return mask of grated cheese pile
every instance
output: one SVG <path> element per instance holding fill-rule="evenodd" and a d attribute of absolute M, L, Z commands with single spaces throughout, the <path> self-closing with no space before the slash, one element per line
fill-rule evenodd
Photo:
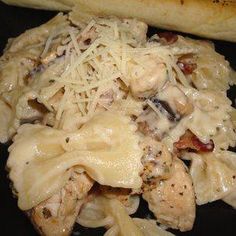
<path fill-rule="evenodd" d="M 187 47 L 177 50 L 168 46 L 164 47 L 157 43 L 154 44 L 146 40 L 147 25 L 141 22 L 134 20 L 120 20 L 115 18 L 107 19 L 100 18 L 90 21 L 87 25 L 80 28 L 70 26 L 64 29 L 63 33 L 67 32 L 67 36 L 56 49 L 56 54 L 61 56 L 56 58 L 47 64 L 41 75 L 35 74 L 42 80 L 44 77 L 50 84 L 39 89 L 37 80 L 33 78 L 33 87 L 37 89 L 38 97 L 38 101 L 42 102 L 53 114 L 47 115 L 43 122 L 50 123 L 50 118 L 54 127 L 69 130 L 79 127 L 98 112 L 105 109 L 107 110 L 113 102 L 121 99 L 125 100 L 128 97 L 126 92 L 130 86 L 132 80 L 136 78 L 144 77 L 154 61 L 158 64 L 164 64 L 169 77 L 164 79 L 176 82 L 176 74 L 172 71 L 175 68 L 181 82 L 188 87 L 188 82 L 182 72 L 177 67 L 174 53 L 193 52 L 193 50 Z M 41 57 L 44 62 L 47 58 L 51 56 L 50 48 L 61 33 L 62 32 L 52 32 L 47 41 Z"/>

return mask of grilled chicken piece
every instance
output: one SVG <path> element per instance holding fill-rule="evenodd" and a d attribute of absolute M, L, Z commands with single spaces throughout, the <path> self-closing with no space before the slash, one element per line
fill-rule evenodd
<path fill-rule="evenodd" d="M 166 146 L 152 138 L 146 137 L 143 141 L 141 145 L 143 149 L 144 153 L 143 158 L 142 156 L 143 171 L 141 174 L 141 176 L 143 180 L 142 192 L 144 191 L 150 190 L 156 187 L 156 183 L 160 180 L 166 179 L 170 178 L 170 177 L 172 173 L 172 158 L 173 160 L 171 153 L 167 150 Z"/>
<path fill-rule="evenodd" d="M 162 63 L 156 64 L 158 63 L 152 62 L 154 63 L 150 64 L 150 69 L 141 76 L 136 78 L 131 79 L 131 84 L 130 86 L 133 96 L 138 97 L 148 97 L 156 94 L 164 85 L 167 79 L 167 71 L 166 66 Z"/>
<path fill-rule="evenodd" d="M 173 175 L 168 179 L 157 182 L 156 188 L 149 191 L 143 192 L 143 198 L 148 202 L 150 210 L 153 212 L 157 219 L 157 221 L 167 226 L 172 228 L 179 229 L 183 231 L 191 230 L 194 222 L 195 216 L 195 199 L 194 192 L 190 175 L 188 173 L 184 164 L 180 159 L 174 158 L 173 163 Z"/>
<path fill-rule="evenodd" d="M 83 173 L 79 174 L 74 172 L 68 182 L 62 190 L 47 200 L 41 203 L 37 206 L 32 209 L 28 214 L 31 220 L 41 235 L 52 236 L 63 236 L 70 235 L 72 229 L 78 214 L 82 205 L 85 201 L 88 192 L 91 188 L 93 184 L 93 180 Z"/>

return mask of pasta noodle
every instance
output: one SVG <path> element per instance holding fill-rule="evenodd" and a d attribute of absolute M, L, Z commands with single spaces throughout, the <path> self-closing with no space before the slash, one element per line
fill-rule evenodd
<path fill-rule="evenodd" d="M 129 217 L 123 205 L 118 201 L 114 199 L 107 199 L 103 197 L 97 197 L 93 201 L 88 203 L 83 207 L 81 212 L 78 217 L 77 222 L 82 225 L 86 227 L 95 227 L 104 226 L 109 228 L 105 234 L 110 236 L 121 235 L 137 235 L 152 236 L 156 235 L 165 236 L 172 235 L 171 233 L 167 232 L 156 225 L 155 221 L 139 219 L 137 218 L 131 219 L 133 218 Z"/>
<path fill-rule="evenodd" d="M 129 120 L 124 117 L 107 112 L 100 115 L 96 116 L 82 128 L 79 132 L 69 134 L 62 131 L 56 130 L 38 125 L 26 125 L 21 128 L 18 135 L 16 136 L 14 144 L 10 148 L 10 154 L 7 165 L 11 169 L 10 178 L 14 181 L 16 190 L 18 191 L 19 207 L 24 210 L 30 209 L 51 196 L 62 187 L 69 176 L 68 170 L 72 167 L 77 165 L 81 165 L 89 175 L 100 184 L 116 187 L 133 188 L 140 188 L 142 180 L 139 175 L 141 168 L 141 160 L 142 153 L 138 145 L 138 138 L 134 133 L 135 130 L 133 125 L 129 124 Z M 18 154 L 27 149 L 27 154 L 21 155 Z M 31 142 L 27 141 L 31 136 Z M 127 141 L 123 143 L 124 138 Z"/>
<path fill-rule="evenodd" d="M 227 195 L 227 196 L 223 198 L 223 201 L 235 208 L 236 208 L 236 193 L 234 189 L 232 192 Z"/>
<path fill-rule="evenodd" d="M 236 126 L 236 109 L 232 109 L 231 114 L 230 112 L 231 118 L 231 120 L 235 128 Z"/>
<path fill-rule="evenodd" d="M 236 164 L 235 153 L 227 151 L 222 151 L 216 153 L 200 155 L 194 154 L 188 154 L 187 156 L 191 158 L 192 164 L 190 169 L 190 173 L 192 177 L 194 185 L 196 196 L 196 202 L 200 205 L 220 199 L 225 197 L 235 189 L 235 184 Z"/>
<path fill-rule="evenodd" d="M 12 118 L 11 117 L 11 110 L 4 101 L 0 100 L 0 109 L 3 113 L 0 117 L 0 121 L 1 125 L 0 130 L 0 142 L 5 143 L 9 138 L 11 130 L 10 132 L 9 128 L 9 122 Z"/>

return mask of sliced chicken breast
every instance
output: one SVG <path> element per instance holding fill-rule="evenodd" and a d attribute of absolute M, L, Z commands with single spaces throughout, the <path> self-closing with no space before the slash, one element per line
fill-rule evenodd
<path fill-rule="evenodd" d="M 144 188 L 143 198 L 148 202 L 150 210 L 153 212 L 157 219 L 157 221 L 167 226 L 172 228 L 179 229 L 182 231 L 187 231 L 192 229 L 195 217 L 195 197 L 191 178 L 187 171 L 187 169 L 182 161 L 174 157 L 173 162 L 173 175 L 169 179 L 157 181 L 156 187 L 152 189 Z"/>
<path fill-rule="evenodd" d="M 32 209 L 28 214 L 31 220 L 41 235 L 52 236 L 65 236 L 70 235 L 77 216 L 79 212 L 81 207 L 86 200 L 86 196 L 93 185 L 93 180 L 84 173 L 77 173 L 75 171 L 63 189 L 59 192 L 55 194 L 50 198 Z"/>

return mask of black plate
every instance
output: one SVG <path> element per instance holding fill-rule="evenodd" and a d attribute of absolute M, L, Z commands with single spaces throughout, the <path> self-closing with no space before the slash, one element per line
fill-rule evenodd
<path fill-rule="evenodd" d="M 17 202 L 13 197 L 9 186 L 9 182 L 7 178 L 7 173 L 5 170 L 5 164 L 8 156 L 7 145 L 0 145 L 0 226 L 0 235 L 9 235 L 30 236 L 37 235 L 33 227 L 25 215 L 17 207 Z M 193 236 L 196 235 L 200 236 L 205 235 L 236 235 L 236 210 L 220 201 L 215 202 L 197 208 L 197 214 L 193 230 L 188 232 L 182 233 L 178 231 L 172 231 L 177 235 Z M 20 34 L 25 30 L 39 25 L 45 22 L 55 15 L 57 12 L 42 11 L 8 6 L 0 2 L 0 53 L 1 53 L 9 37 L 14 37 Z M 223 42 L 219 41 L 215 41 L 217 51 L 224 55 L 230 61 L 231 65 L 236 69 L 236 44 Z M 89 229 L 75 226 L 73 235 L 87 236 L 98 235 L 102 235 L 105 231 L 102 229 Z M 136 214 L 137 217 L 148 217 L 152 216 L 148 210 L 146 202 L 141 202 L 141 206 Z M 228 94 L 232 100 L 235 107 L 236 90 L 234 86 Z M 149 32 L 154 33 L 157 29 L 151 29 Z"/>

